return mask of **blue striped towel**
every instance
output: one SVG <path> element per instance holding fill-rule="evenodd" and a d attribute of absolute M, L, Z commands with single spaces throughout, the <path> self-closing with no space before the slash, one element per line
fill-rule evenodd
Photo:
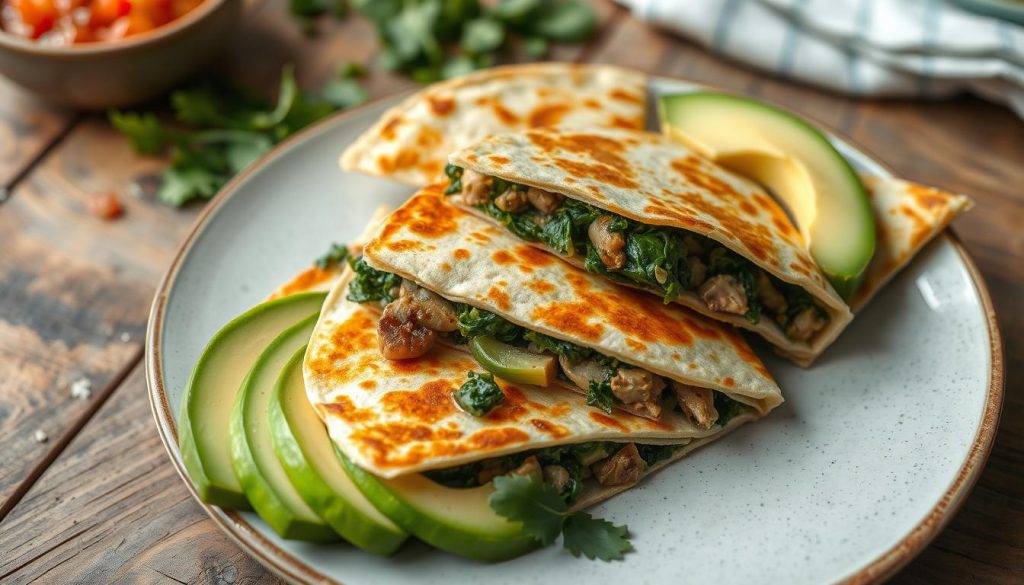
<path fill-rule="evenodd" d="M 762 69 L 849 94 L 869 96 L 945 97 L 965 90 L 1010 106 L 1019 116 L 1024 117 L 1024 27 L 993 18 L 970 13 L 938 0 L 618 0 L 643 20 L 681 34 L 717 52 Z"/>

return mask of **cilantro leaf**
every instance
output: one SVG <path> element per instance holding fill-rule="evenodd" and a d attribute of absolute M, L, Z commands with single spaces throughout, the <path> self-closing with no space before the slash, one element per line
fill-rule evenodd
<path fill-rule="evenodd" d="M 322 256 L 316 259 L 314 263 L 318 268 L 325 270 L 343 263 L 347 261 L 351 253 L 348 247 L 344 244 L 332 243 L 330 249 Z"/>
<path fill-rule="evenodd" d="M 346 108 L 355 106 L 363 103 L 367 101 L 369 97 L 367 91 L 357 82 L 353 79 L 349 78 L 340 78 L 329 81 L 324 87 L 322 91 L 322 95 L 323 99 L 332 105 L 339 108 Z"/>
<path fill-rule="evenodd" d="M 114 128 L 127 137 L 136 151 L 143 154 L 156 154 L 161 152 L 166 146 L 168 142 L 168 135 L 155 115 L 150 112 L 143 113 L 123 112 L 112 110 L 108 114 L 109 119 Z"/>
<path fill-rule="evenodd" d="M 531 475 L 507 475 L 494 478 L 493 483 L 495 491 L 490 498 L 490 506 L 498 514 L 510 520 L 521 522 L 526 533 L 537 538 L 545 546 L 550 545 L 561 532 L 563 523 L 568 514 L 567 505 L 556 489 L 543 483 L 538 477 Z"/>
<path fill-rule="evenodd" d="M 589 559 L 600 559 L 604 561 L 620 560 L 624 559 L 624 554 L 634 549 L 628 538 L 628 528 L 624 526 L 617 526 L 608 521 L 599 518 L 595 518 L 586 513 L 579 512 L 567 517 L 562 528 L 565 547 L 575 556 L 582 554 Z"/>

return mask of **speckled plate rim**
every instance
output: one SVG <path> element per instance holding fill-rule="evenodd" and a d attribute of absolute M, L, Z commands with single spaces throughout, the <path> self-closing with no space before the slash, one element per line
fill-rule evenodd
<path fill-rule="evenodd" d="M 164 387 L 160 342 L 166 305 L 179 270 L 197 240 L 221 207 L 239 191 L 250 175 L 311 138 L 346 123 L 367 109 L 387 103 L 394 104 L 411 94 L 411 90 L 380 99 L 337 114 L 295 134 L 230 181 L 200 214 L 158 285 L 149 315 L 145 345 L 145 366 L 149 400 L 160 438 L 177 472 L 195 500 L 224 532 L 241 548 L 282 579 L 292 583 L 341 583 L 320 573 L 312 566 L 274 544 L 236 512 L 209 505 L 201 501 L 186 473 L 178 446 L 176 421 Z M 872 561 L 838 582 L 844 585 L 863 585 L 882 582 L 891 577 L 922 551 L 944 528 L 963 504 L 981 474 L 994 442 L 1002 408 L 1004 388 L 1004 368 L 1001 335 L 989 292 L 975 263 L 951 229 L 938 236 L 946 238 L 956 251 L 970 277 L 984 313 L 990 347 L 990 375 L 984 410 L 970 449 L 954 480 L 937 503 L 921 521 L 895 545 Z M 844 136 L 829 125 L 800 114 L 888 173 L 893 171 L 850 139 Z M 680 83 L 730 91 L 687 79 L 644 72 L 649 75 L 649 83 Z"/>

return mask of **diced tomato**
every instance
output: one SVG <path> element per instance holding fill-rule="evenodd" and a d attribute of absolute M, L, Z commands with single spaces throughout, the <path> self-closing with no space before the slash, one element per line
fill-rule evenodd
<path fill-rule="evenodd" d="M 7 32 L 36 40 L 45 35 L 47 42 L 64 43 L 79 43 L 114 40 L 128 36 L 148 32 L 183 16 L 201 4 L 205 0 L 0 0 L 0 25 Z"/>
<path fill-rule="evenodd" d="M 110 220 L 120 217 L 124 213 L 124 209 L 117 195 L 111 191 L 106 193 L 98 193 L 91 196 L 88 201 L 88 208 L 93 215 L 101 219 Z"/>

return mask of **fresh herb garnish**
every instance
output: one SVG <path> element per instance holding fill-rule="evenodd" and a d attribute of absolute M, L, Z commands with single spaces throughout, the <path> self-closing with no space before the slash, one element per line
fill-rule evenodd
<path fill-rule="evenodd" d="M 559 535 L 563 533 L 563 544 L 575 556 L 582 554 L 588 558 L 609 561 L 622 559 L 625 553 L 634 550 L 628 539 L 628 529 L 580 512 L 570 513 L 565 499 L 554 487 L 547 485 L 536 475 L 507 475 L 494 478 L 493 484 L 495 490 L 490 499 L 491 508 L 499 515 L 522 524 L 524 532 L 538 539 L 543 546 L 550 545 Z"/>
<path fill-rule="evenodd" d="M 329 86 L 328 96 L 303 92 L 298 88 L 292 67 L 284 66 L 276 105 L 272 105 L 251 96 L 245 91 L 208 82 L 173 92 L 169 99 L 178 125 L 167 127 L 151 112 L 136 113 L 113 110 L 108 113 L 113 127 L 126 136 L 139 154 L 159 154 L 169 149 L 171 153 L 171 166 L 163 172 L 158 198 L 162 201 L 177 207 L 193 199 L 209 199 L 233 176 L 249 165 L 289 135 L 343 107 L 348 107 L 366 99 L 366 95 L 352 89 L 353 79 L 338 80 L 348 84 L 347 89 Z"/>
<path fill-rule="evenodd" d="M 390 303 L 395 297 L 393 291 L 401 285 L 401 276 L 371 268 L 365 261 L 362 256 L 348 258 L 348 263 L 356 274 L 348 286 L 347 300 L 358 303 L 363 303 L 373 301 L 379 301 L 383 304 Z"/>
<path fill-rule="evenodd" d="M 315 260 L 315 266 L 324 270 L 337 266 L 348 260 L 350 253 L 349 249 L 345 244 L 332 243 L 328 251 L 322 256 Z"/>

